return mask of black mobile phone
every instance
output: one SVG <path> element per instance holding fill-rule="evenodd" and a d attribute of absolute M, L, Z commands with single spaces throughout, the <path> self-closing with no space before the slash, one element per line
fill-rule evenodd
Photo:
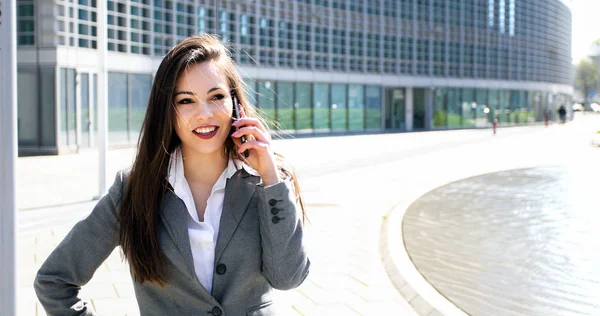
<path fill-rule="evenodd" d="M 232 95 L 233 111 L 233 116 L 236 120 L 240 118 L 239 108 L 239 104 L 237 100 L 237 97 L 234 91 L 230 94 Z M 241 140 L 242 144 L 246 143 L 247 141 L 246 137 L 245 136 L 241 136 Z M 249 157 L 249 152 L 250 151 L 246 150 L 244 152 L 244 157 L 247 158 Z"/>

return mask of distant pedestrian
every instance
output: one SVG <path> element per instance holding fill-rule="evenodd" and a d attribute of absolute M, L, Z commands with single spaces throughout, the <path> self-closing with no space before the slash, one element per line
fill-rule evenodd
<path fill-rule="evenodd" d="M 134 163 L 130 171 L 120 171 L 107 195 L 102 198 L 88 217 L 77 224 L 42 265 L 36 277 L 34 286 L 39 299 L 48 315 L 93 315 L 92 306 L 79 299 L 79 289 L 89 281 L 96 270 L 117 246 L 121 247 L 124 257 L 128 262 L 141 315 L 279 315 L 274 302 L 274 289 L 287 290 L 299 286 L 308 275 L 310 264 L 303 241 L 304 209 L 296 176 L 284 163 L 283 158 L 272 151 L 270 134 L 246 98 L 242 80 L 225 46 L 215 36 L 205 35 L 186 39 L 168 52 L 159 67 L 154 81 Z"/>
<path fill-rule="evenodd" d="M 566 116 L 567 112 L 564 106 L 562 104 L 557 111 L 561 122 L 562 123 L 564 124 L 566 121 Z"/>

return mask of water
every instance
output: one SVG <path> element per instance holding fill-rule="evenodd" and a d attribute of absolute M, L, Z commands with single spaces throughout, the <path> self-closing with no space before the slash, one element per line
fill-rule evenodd
<path fill-rule="evenodd" d="M 600 315 L 600 166 L 549 167 L 508 171 L 471 178 L 443 186 L 423 196 L 408 209 L 403 223 L 405 246 L 415 266 L 436 289 L 465 312 L 476 315 Z"/>

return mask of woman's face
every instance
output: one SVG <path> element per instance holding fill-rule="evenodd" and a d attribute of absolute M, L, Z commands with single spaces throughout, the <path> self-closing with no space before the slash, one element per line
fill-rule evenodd
<path fill-rule="evenodd" d="M 174 101 L 176 112 L 175 130 L 182 142 L 182 148 L 186 151 L 190 150 L 198 153 L 207 154 L 218 152 L 224 152 L 224 143 L 229 134 L 232 121 L 232 103 L 228 83 L 224 75 L 214 62 L 210 61 L 191 66 L 185 70 L 176 82 L 174 94 Z"/>

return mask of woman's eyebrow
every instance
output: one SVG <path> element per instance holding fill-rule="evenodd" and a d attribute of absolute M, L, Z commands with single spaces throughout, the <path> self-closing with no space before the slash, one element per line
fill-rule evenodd
<path fill-rule="evenodd" d="M 175 93 L 174 96 L 180 95 L 181 94 L 190 95 L 194 96 L 196 94 L 190 91 L 179 91 Z M 214 87 L 210 89 L 209 89 L 207 93 L 208 94 L 216 90 L 220 90 L 224 88 L 218 87 Z"/>
<path fill-rule="evenodd" d="M 209 89 L 207 93 L 208 94 L 209 94 L 214 91 L 217 90 L 223 89 L 220 87 L 214 87 L 210 89 Z"/>
<path fill-rule="evenodd" d="M 177 92 L 176 92 L 174 96 L 176 96 L 180 94 L 192 95 L 196 95 L 192 92 L 188 91 L 179 91 Z"/>

